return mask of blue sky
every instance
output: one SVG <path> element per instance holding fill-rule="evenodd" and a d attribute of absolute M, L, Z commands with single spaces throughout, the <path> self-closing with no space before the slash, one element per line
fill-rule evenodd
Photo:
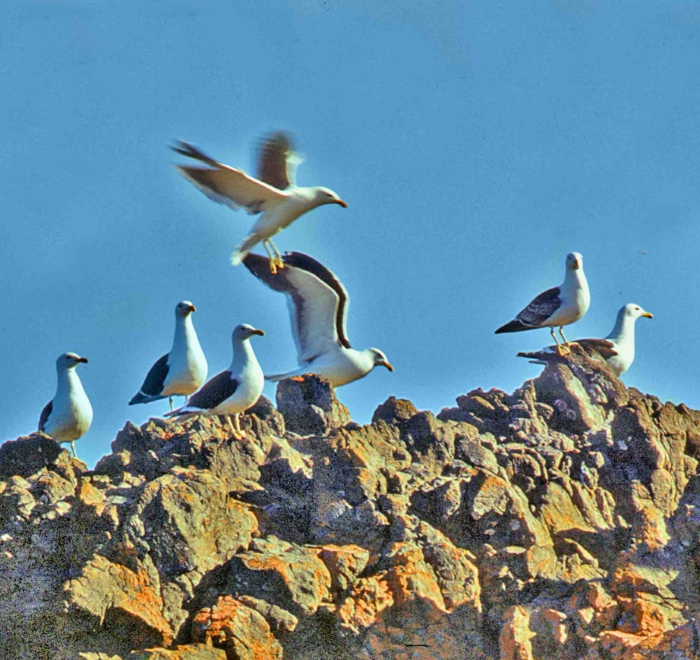
<path fill-rule="evenodd" d="M 384 349 L 397 371 L 379 370 L 337 392 L 357 421 L 367 422 L 376 406 L 393 393 L 435 413 L 474 387 L 513 389 L 540 371 L 514 354 L 548 344 L 547 330 L 497 336 L 492 333 L 542 290 L 562 282 L 566 252 L 581 251 L 593 296 L 589 313 L 566 332 L 569 337 L 607 335 L 619 306 L 634 301 L 656 315 L 637 324 L 637 360 L 623 380 L 644 391 L 698 408 L 700 237 L 700 2 L 561 0 L 545 2 L 442 2 L 346 0 L 116 2 L 7 0 L 0 7 L 0 144 L 0 195 L 3 210 L 2 273 L 5 359 L 0 389 L 0 442 L 32 431 L 55 388 L 55 357 L 71 349 L 91 359 L 80 373 L 96 414 L 92 428 L 78 444 L 78 455 L 92 465 L 128 419 L 138 424 L 167 410 L 167 405 L 127 406 L 153 361 L 171 347 L 174 304 L 188 298 L 199 307 L 194 320 L 213 375 L 230 363 L 230 332 L 236 324 L 248 321 L 268 333 L 255 344 L 262 367 L 271 373 L 291 369 L 296 363 L 284 300 L 227 260 L 251 224 L 251 218 L 210 202 L 176 173 L 168 146 L 174 138 L 189 140 L 220 160 L 250 170 L 255 165 L 251 146 L 265 132 L 280 128 L 292 131 L 306 160 L 297 173 L 300 185 L 325 185 L 337 191 L 350 206 L 316 208 L 276 238 L 280 249 L 306 251 L 334 270 L 351 294 L 349 334 L 354 346 Z"/>

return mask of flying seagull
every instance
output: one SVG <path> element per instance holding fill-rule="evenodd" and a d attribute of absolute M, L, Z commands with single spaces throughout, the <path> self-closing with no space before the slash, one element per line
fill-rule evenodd
<path fill-rule="evenodd" d="M 272 133 L 261 145 L 258 167 L 258 178 L 253 178 L 242 171 L 218 162 L 187 142 L 179 141 L 172 149 L 180 154 L 204 163 L 209 167 L 176 166 L 180 173 L 211 199 L 235 209 L 242 206 L 251 214 L 262 213 L 248 235 L 232 254 L 231 263 L 236 267 L 254 246 L 261 241 L 269 256 L 269 269 L 273 274 L 284 265 L 280 254 L 271 238 L 304 213 L 324 204 L 338 204 L 346 209 L 347 205 L 333 190 L 322 187 L 297 187 L 294 180 L 294 172 L 300 160 L 293 152 L 289 135 L 283 132 Z"/>
<path fill-rule="evenodd" d="M 634 303 L 629 303 L 619 310 L 614 328 L 609 335 L 603 339 L 584 339 L 576 340 L 577 344 L 594 350 L 600 354 L 618 377 L 628 370 L 634 360 L 635 354 L 635 323 L 639 317 L 653 318 L 653 315 Z M 552 353 L 553 347 L 549 347 L 540 351 L 528 353 L 517 353 L 522 357 L 534 358 L 538 363 Z"/>
<path fill-rule="evenodd" d="M 264 384 L 264 376 L 249 340 L 254 335 L 264 336 L 264 332 L 247 324 L 236 326 L 232 334 L 233 358 L 230 367 L 211 379 L 198 391 L 192 395 L 184 406 L 170 413 L 166 413 L 166 417 L 189 417 L 196 414 L 213 415 L 225 415 L 233 437 L 237 439 L 245 439 L 245 433 L 240 426 L 240 414 L 253 405 L 260 397 Z M 234 416 L 235 424 L 232 423 L 230 415 Z"/>
<path fill-rule="evenodd" d="M 266 376 L 267 380 L 276 381 L 309 373 L 316 374 L 328 380 L 332 387 L 338 387 L 364 377 L 376 366 L 381 365 L 393 372 L 392 366 L 383 352 L 375 348 L 370 348 L 360 351 L 351 348 L 346 331 L 346 321 L 349 297 L 343 285 L 331 271 L 310 256 L 297 252 L 288 252 L 283 257 L 284 268 L 276 275 L 270 275 L 265 257 L 252 253 L 247 255 L 242 263 L 269 288 L 286 294 L 290 313 L 292 330 L 297 350 L 299 368 L 288 373 Z"/>
<path fill-rule="evenodd" d="M 196 307 L 189 301 L 181 301 L 175 307 L 175 333 L 172 347 L 169 353 L 159 358 L 150 369 L 139 391 L 130 401 L 129 405 L 147 403 L 169 397 L 171 411 L 173 408 L 173 396 L 188 396 L 197 390 L 206 379 L 208 367 L 207 362 L 198 340 L 190 314 L 196 311 Z"/>
<path fill-rule="evenodd" d="M 548 327 L 556 345 L 557 352 L 561 355 L 569 352 L 569 344 L 563 332 L 563 326 L 568 325 L 577 321 L 584 316 L 590 305 L 590 294 L 587 281 L 583 269 L 583 259 L 581 254 L 574 252 L 567 255 L 565 277 L 562 285 L 547 290 L 540 294 L 510 322 L 495 330 L 496 334 L 522 331 L 539 328 Z M 560 344 L 554 332 L 554 327 L 559 327 L 559 332 L 564 343 Z"/>
<path fill-rule="evenodd" d="M 74 456 L 77 458 L 74 441 L 82 437 L 89 430 L 93 417 L 93 411 L 76 370 L 77 365 L 81 363 L 88 363 L 88 359 L 71 352 L 60 355 L 56 360 L 57 380 L 57 388 L 55 396 L 42 410 L 39 421 L 38 430 L 44 433 L 60 443 L 69 442 Z"/>

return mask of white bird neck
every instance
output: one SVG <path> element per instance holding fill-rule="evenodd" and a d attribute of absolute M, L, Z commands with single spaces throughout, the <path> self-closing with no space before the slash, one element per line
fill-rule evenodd
<path fill-rule="evenodd" d="M 171 352 L 175 352 L 180 348 L 185 348 L 189 346 L 199 345 L 198 340 L 191 317 L 191 313 L 186 316 L 176 316 L 176 321 L 174 338 Z"/>
<path fill-rule="evenodd" d="M 588 283 L 583 268 L 580 267 L 576 269 L 571 269 L 567 268 L 565 274 L 565 279 L 562 288 L 569 290 L 582 289 L 588 290 Z"/>
<path fill-rule="evenodd" d="M 365 349 L 361 351 L 356 351 L 356 354 L 359 359 L 360 366 L 365 373 L 366 374 L 372 371 L 372 369 L 376 366 L 375 361 L 375 356 L 374 352 L 370 349 Z"/>
<path fill-rule="evenodd" d="M 229 369 L 234 373 L 239 373 L 253 366 L 260 368 L 252 346 L 248 338 L 242 340 L 238 339 L 233 339 L 233 358 Z"/>
<path fill-rule="evenodd" d="M 636 318 L 625 314 L 625 310 L 623 309 L 619 311 L 614 328 L 606 338 L 611 340 L 618 344 L 623 343 L 631 343 L 634 347 L 635 327 Z"/>
<path fill-rule="evenodd" d="M 76 367 L 73 366 L 68 368 L 57 368 L 57 388 L 56 395 L 57 397 L 74 394 L 80 392 L 84 392 L 81 381 L 76 371 Z"/>

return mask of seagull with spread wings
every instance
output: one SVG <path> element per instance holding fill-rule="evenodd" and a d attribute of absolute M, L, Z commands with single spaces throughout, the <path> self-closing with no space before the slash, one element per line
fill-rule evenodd
<path fill-rule="evenodd" d="M 582 318 L 590 306 L 590 293 L 583 269 L 583 259 L 581 254 L 574 252 L 567 255 L 566 262 L 565 280 L 562 285 L 547 290 L 540 294 L 511 321 L 496 330 L 496 334 L 522 331 L 540 328 L 549 327 L 551 335 L 555 342 L 557 352 L 561 355 L 569 352 L 569 344 L 563 332 L 563 326 L 571 324 Z M 554 327 L 559 327 L 559 333 L 564 343 L 560 344 L 555 334 Z"/>
<path fill-rule="evenodd" d="M 235 209 L 242 206 L 251 214 L 262 214 L 243 241 L 232 254 L 231 261 L 234 266 L 239 264 L 253 247 L 261 241 L 269 256 L 269 269 L 273 274 L 285 265 L 271 238 L 307 211 L 325 204 L 338 204 L 346 209 L 347 205 L 333 190 L 322 187 L 297 187 L 293 176 L 300 160 L 293 151 L 289 134 L 277 131 L 263 141 L 260 151 L 257 180 L 240 170 L 221 163 L 211 158 L 189 143 L 181 141 L 172 149 L 178 153 L 204 163 L 208 167 L 176 166 L 179 172 L 211 199 Z"/>
<path fill-rule="evenodd" d="M 276 381 L 309 373 L 316 374 L 328 380 L 332 387 L 338 387 L 364 377 L 376 366 L 383 366 L 393 372 L 393 368 L 382 350 L 371 348 L 359 351 L 352 348 L 347 337 L 346 320 L 349 301 L 348 293 L 337 277 L 328 269 L 310 256 L 297 252 L 289 252 L 282 257 L 284 268 L 274 276 L 270 274 L 265 257 L 252 253 L 243 258 L 244 265 L 269 288 L 285 294 L 289 305 L 292 330 L 297 350 L 299 368 L 290 372 L 267 376 L 267 380 Z"/>

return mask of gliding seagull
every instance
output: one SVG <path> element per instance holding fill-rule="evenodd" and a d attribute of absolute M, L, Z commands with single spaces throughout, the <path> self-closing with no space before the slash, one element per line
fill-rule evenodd
<path fill-rule="evenodd" d="M 276 275 L 271 275 L 267 267 L 267 261 L 263 256 L 251 253 L 244 258 L 243 263 L 254 275 L 270 288 L 285 294 L 289 305 L 292 329 L 297 351 L 299 369 L 286 373 L 266 376 L 267 380 L 276 381 L 309 373 L 316 374 L 328 380 L 332 387 L 338 387 L 364 377 L 376 366 L 383 366 L 393 372 L 392 366 L 383 352 L 373 347 L 360 351 L 351 348 L 346 332 L 346 320 L 349 297 L 343 285 L 331 271 L 310 256 L 297 252 L 290 252 L 282 257 L 284 268 Z"/>
<path fill-rule="evenodd" d="M 223 164 L 211 158 L 189 143 L 182 141 L 172 148 L 176 152 L 207 164 L 207 168 L 183 166 L 177 166 L 178 171 L 211 199 L 235 209 L 242 205 L 250 214 L 262 213 L 248 235 L 232 254 L 231 263 L 236 267 L 254 246 L 261 241 L 269 256 L 269 269 L 273 274 L 284 265 L 279 252 L 272 242 L 272 237 L 306 212 L 318 206 L 333 203 L 346 208 L 347 204 L 332 190 L 322 187 L 297 187 L 294 180 L 294 171 L 299 161 L 292 151 L 290 138 L 285 132 L 271 134 L 263 143 L 259 159 L 257 180 L 242 171 Z"/>

